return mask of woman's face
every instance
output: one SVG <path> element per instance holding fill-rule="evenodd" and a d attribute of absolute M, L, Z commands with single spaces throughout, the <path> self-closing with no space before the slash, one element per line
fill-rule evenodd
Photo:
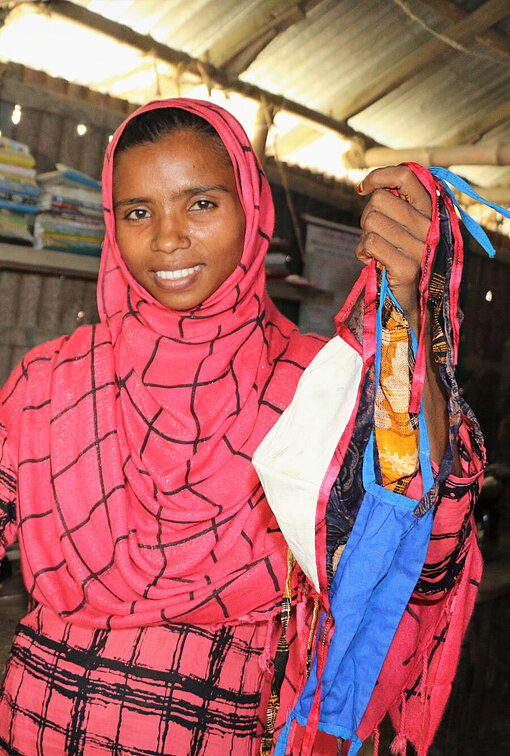
<path fill-rule="evenodd" d="M 117 242 L 123 259 L 132 276 L 160 303 L 173 310 L 187 310 L 198 306 L 218 288 L 234 270 L 241 258 L 244 243 L 245 217 L 238 195 L 233 169 L 226 156 L 210 136 L 183 130 L 166 135 L 156 142 L 128 148 L 116 157 L 113 175 L 113 196 Z"/>

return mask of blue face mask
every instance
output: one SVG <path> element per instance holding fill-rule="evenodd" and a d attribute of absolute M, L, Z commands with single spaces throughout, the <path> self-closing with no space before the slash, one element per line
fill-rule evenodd
<path fill-rule="evenodd" d="M 364 455 L 363 470 L 364 498 L 353 528 L 342 555 L 330 591 L 330 613 L 323 615 L 318 633 L 317 647 L 310 677 L 277 742 L 275 756 L 284 756 L 292 719 L 308 729 L 300 753 L 310 754 L 317 729 L 352 742 L 350 754 L 356 754 L 362 744 L 356 732 L 365 711 L 398 625 L 422 570 L 432 529 L 433 515 L 431 508 L 420 520 L 412 512 L 420 502 L 384 488 L 376 482 L 374 463 L 374 436 L 372 432 Z M 419 414 L 420 463 L 424 495 L 433 484 L 433 477 L 425 418 L 422 407 Z M 386 274 L 383 270 L 381 293 L 376 324 L 376 386 L 379 382 L 381 364 L 382 308 L 389 291 Z"/>

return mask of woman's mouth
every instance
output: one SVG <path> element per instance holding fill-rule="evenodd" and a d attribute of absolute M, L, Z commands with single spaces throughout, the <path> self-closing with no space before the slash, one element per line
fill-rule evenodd
<path fill-rule="evenodd" d="M 155 271 L 156 277 L 163 280 L 174 281 L 182 279 L 192 275 L 197 272 L 203 266 L 199 264 L 192 267 L 184 268 L 176 270 L 163 270 Z"/>

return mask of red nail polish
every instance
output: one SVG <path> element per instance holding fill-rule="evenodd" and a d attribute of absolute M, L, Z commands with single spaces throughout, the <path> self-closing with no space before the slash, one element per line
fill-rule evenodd
<path fill-rule="evenodd" d="M 356 190 L 357 192 L 361 192 L 363 188 L 362 182 L 361 182 L 357 185 Z"/>

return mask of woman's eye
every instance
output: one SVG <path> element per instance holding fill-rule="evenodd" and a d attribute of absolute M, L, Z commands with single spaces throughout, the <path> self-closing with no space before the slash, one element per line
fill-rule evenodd
<path fill-rule="evenodd" d="M 133 220 L 140 220 L 149 217 L 149 213 L 146 209 L 142 208 L 135 208 L 126 215 L 126 219 Z"/>
<path fill-rule="evenodd" d="M 205 199 L 200 199 L 195 202 L 192 207 L 201 210 L 206 210 L 210 208 L 215 207 L 215 205 L 212 201 Z"/>

